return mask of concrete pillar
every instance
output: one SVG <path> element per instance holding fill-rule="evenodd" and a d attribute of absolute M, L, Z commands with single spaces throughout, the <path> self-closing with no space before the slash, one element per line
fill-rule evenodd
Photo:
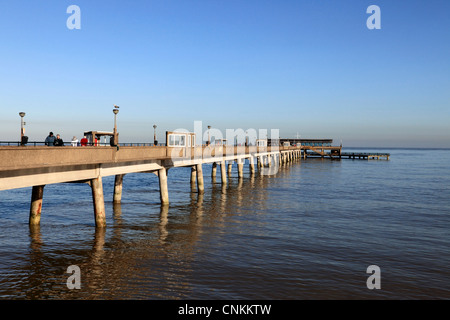
<path fill-rule="evenodd" d="M 158 170 L 158 174 L 160 190 L 160 194 L 161 204 L 168 204 L 169 202 L 169 195 L 167 181 L 167 172 L 166 168 L 163 168 Z"/>
<path fill-rule="evenodd" d="M 30 208 L 29 223 L 31 225 L 39 225 L 41 216 L 42 207 L 43 193 L 45 185 L 40 185 L 42 186 L 33 186 L 32 189 L 31 204 Z"/>
<path fill-rule="evenodd" d="M 196 170 L 195 166 L 192 166 L 191 169 L 191 176 L 190 181 L 191 185 L 195 184 L 196 182 Z"/>
<path fill-rule="evenodd" d="M 272 156 L 273 155 L 269 154 L 267 156 L 268 167 L 270 168 L 272 165 Z"/>
<path fill-rule="evenodd" d="M 216 177 L 217 173 L 217 163 L 215 162 L 213 163 L 212 164 L 212 170 L 211 175 L 212 177 Z"/>
<path fill-rule="evenodd" d="M 120 174 L 115 176 L 114 191 L 113 202 L 116 203 L 120 203 L 121 201 L 122 196 L 123 180 L 124 174 Z"/>
<path fill-rule="evenodd" d="M 243 159 L 237 159 L 238 173 L 238 177 L 241 178 L 243 177 L 243 168 L 244 164 L 243 163 Z"/>
<path fill-rule="evenodd" d="M 197 179 L 197 187 L 198 193 L 203 193 L 204 191 L 204 183 L 203 179 L 202 164 L 198 164 L 196 165 Z"/>
<path fill-rule="evenodd" d="M 220 166 L 221 176 L 221 180 L 222 184 L 226 184 L 227 183 L 226 168 L 225 161 L 221 161 Z"/>
<path fill-rule="evenodd" d="M 232 172 L 232 160 L 230 161 L 228 161 L 228 174 L 231 174 Z"/>
<path fill-rule="evenodd" d="M 104 203 L 104 199 L 102 179 L 103 178 L 99 177 L 91 180 L 90 183 L 92 191 L 94 210 L 95 223 L 96 227 L 106 227 L 105 208 Z"/>
<path fill-rule="evenodd" d="M 255 165 L 254 163 L 255 159 L 252 155 L 249 159 L 249 168 L 251 173 L 255 173 Z"/>

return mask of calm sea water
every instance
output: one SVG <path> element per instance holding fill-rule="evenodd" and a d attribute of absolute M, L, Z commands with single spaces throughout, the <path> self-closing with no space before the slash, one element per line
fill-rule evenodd
<path fill-rule="evenodd" d="M 43 210 L 40 229 L 29 229 L 28 222 L 31 188 L 0 191 L 0 299 L 424 299 L 450 299 L 450 150 L 390 150 L 384 150 L 391 153 L 391 161 L 342 160 L 336 161 L 309 158 L 281 168 L 275 176 L 250 175 L 247 170 L 244 178 L 239 181 L 235 167 L 226 188 L 221 188 L 219 168 L 216 183 L 210 177 L 210 166 L 204 166 L 205 192 L 202 197 L 190 189 L 190 169 L 182 168 L 168 170 L 170 207 L 163 207 L 159 204 L 158 181 L 154 174 L 130 174 L 125 176 L 122 205 L 112 205 L 113 177 L 104 178 L 107 224 L 106 230 L 95 230 L 91 194 L 89 185 L 67 184 L 45 186 Z M 366 285 L 369 265 L 378 265 L 381 271 L 381 290 L 369 290 Z M 67 289 L 66 282 L 69 276 L 66 271 L 70 265 L 78 265 L 81 271 L 81 289 Z"/>

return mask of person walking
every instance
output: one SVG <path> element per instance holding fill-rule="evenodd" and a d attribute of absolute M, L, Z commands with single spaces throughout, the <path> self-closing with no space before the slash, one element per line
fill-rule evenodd
<path fill-rule="evenodd" d="M 52 133 L 51 131 L 45 140 L 45 145 L 48 146 L 54 146 L 54 143 L 56 139 L 54 135 L 53 136 L 53 132 Z"/>
<path fill-rule="evenodd" d="M 57 146 L 64 146 L 64 143 L 60 136 L 60 134 L 57 134 L 56 139 L 54 142 L 54 145 Z"/>

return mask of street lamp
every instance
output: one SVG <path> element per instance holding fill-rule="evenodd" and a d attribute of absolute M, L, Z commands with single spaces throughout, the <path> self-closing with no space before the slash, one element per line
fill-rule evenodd
<path fill-rule="evenodd" d="M 155 125 L 157 124 L 153 125 L 154 131 L 154 144 L 156 147 L 157 143 L 156 136 L 156 131 L 157 125 Z"/>
<path fill-rule="evenodd" d="M 208 144 L 206 145 L 210 145 L 210 131 L 211 127 L 212 126 L 208 125 Z"/>
<path fill-rule="evenodd" d="M 117 123 L 116 118 L 119 111 L 118 106 L 114 105 L 113 114 L 114 112 L 114 133 L 113 131 L 114 139 L 114 145 L 118 146 L 118 140 Z"/>
<path fill-rule="evenodd" d="M 21 118 L 21 131 L 20 138 L 21 136 L 20 141 L 21 145 L 22 145 L 26 144 L 24 142 L 24 123 L 23 119 L 25 115 L 25 112 L 19 112 L 19 114 Z"/>

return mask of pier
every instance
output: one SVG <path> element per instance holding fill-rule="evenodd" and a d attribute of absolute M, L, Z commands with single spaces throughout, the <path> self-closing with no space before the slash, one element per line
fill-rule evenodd
<path fill-rule="evenodd" d="M 32 187 L 29 220 L 29 225 L 39 225 L 42 212 L 45 186 L 49 184 L 66 183 L 87 183 L 91 188 L 95 223 L 96 227 L 106 227 L 104 196 L 102 177 L 115 176 L 114 184 L 113 203 L 121 203 L 123 182 L 127 173 L 153 173 L 158 177 L 161 204 L 169 204 L 169 190 L 167 181 L 168 171 L 178 167 L 191 167 L 190 184 L 198 193 L 204 193 L 204 181 L 203 164 L 211 164 L 211 175 L 215 180 L 218 167 L 220 171 L 220 180 L 223 185 L 227 185 L 227 175 L 231 173 L 234 162 L 238 172 L 238 178 L 243 178 L 244 164 L 248 164 L 250 174 L 262 174 L 267 175 L 276 174 L 278 166 L 287 165 L 296 160 L 319 157 L 337 160 L 344 158 L 351 159 L 389 159 L 389 154 L 367 153 L 341 153 L 342 146 L 331 146 L 331 140 L 297 141 L 288 141 L 281 139 L 279 141 L 261 140 L 255 146 L 211 145 L 196 145 L 194 133 L 166 132 L 167 145 L 159 146 L 144 144 L 137 146 L 116 145 L 75 147 L 69 146 L 64 147 L 28 146 L 0 146 L 0 190 Z"/>
<path fill-rule="evenodd" d="M 227 173 L 232 170 L 232 164 L 236 163 L 239 178 L 243 178 L 243 171 L 244 163 L 248 162 L 250 174 L 255 174 L 257 170 L 262 173 L 270 174 L 270 170 L 274 170 L 275 166 L 288 164 L 301 156 L 300 147 L 215 146 L 204 146 L 176 147 L 166 146 L 118 147 L 13 147 L 4 146 L 0 147 L 0 190 L 32 187 L 29 221 L 29 225 L 39 225 L 44 203 L 45 185 L 59 183 L 86 183 L 91 187 L 95 222 L 96 227 L 106 227 L 104 196 L 102 178 L 108 176 L 115 176 L 113 202 L 121 203 L 123 182 L 127 173 L 152 173 L 157 175 L 159 179 L 160 200 L 162 204 L 169 204 L 169 190 L 167 182 L 168 170 L 179 167 L 191 167 L 191 185 L 195 185 L 198 193 L 204 193 L 204 183 L 203 164 L 212 164 L 212 175 L 216 176 L 218 166 L 221 172 L 221 184 L 227 184 Z"/>

